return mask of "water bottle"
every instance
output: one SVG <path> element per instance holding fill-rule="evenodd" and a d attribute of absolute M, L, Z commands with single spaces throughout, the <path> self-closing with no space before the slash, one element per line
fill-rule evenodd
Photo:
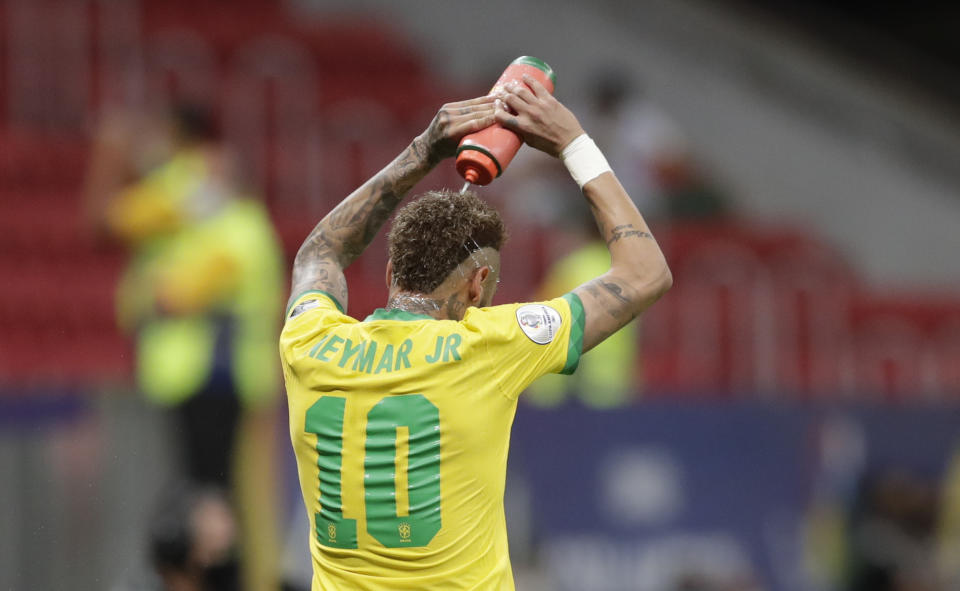
<path fill-rule="evenodd" d="M 457 150 L 456 171 L 469 183 L 482 186 L 488 184 L 505 170 L 523 143 L 521 138 L 515 133 L 497 123 L 466 136 L 462 139 Z M 510 64 L 497 81 L 489 93 L 492 94 L 510 82 L 523 83 L 522 74 L 530 75 L 545 86 L 551 94 L 554 90 L 556 78 L 551 67 L 541 60 L 530 56 L 523 56 L 516 59 Z"/>

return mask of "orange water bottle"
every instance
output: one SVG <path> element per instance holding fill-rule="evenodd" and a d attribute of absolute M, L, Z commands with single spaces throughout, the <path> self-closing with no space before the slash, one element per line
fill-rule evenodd
<path fill-rule="evenodd" d="M 469 183 L 479 185 L 487 185 L 505 170 L 523 143 L 521 138 L 515 133 L 496 123 L 489 127 L 466 136 L 461 141 L 457 150 L 456 171 Z M 523 56 L 514 60 L 503 73 L 491 90 L 491 94 L 512 81 L 523 83 L 522 76 L 527 73 L 544 85 L 553 94 L 556 78 L 551 67 L 541 60 L 530 56 Z"/>

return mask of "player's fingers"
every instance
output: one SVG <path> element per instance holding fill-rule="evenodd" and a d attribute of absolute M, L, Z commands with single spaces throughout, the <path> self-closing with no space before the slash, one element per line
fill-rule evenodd
<path fill-rule="evenodd" d="M 497 97 L 503 100 L 511 96 L 519 98 L 525 101 L 529 98 L 533 98 L 533 94 L 528 94 L 522 97 L 519 93 L 520 88 L 526 88 L 522 83 L 515 81 L 510 81 L 498 89 L 496 93 Z"/>
<path fill-rule="evenodd" d="M 487 95 L 483 96 L 461 101 L 449 103 L 444 107 L 455 110 L 461 108 L 470 107 L 487 104 L 492 104 L 497 97 L 493 95 Z"/>
<path fill-rule="evenodd" d="M 461 131 L 466 128 L 472 126 L 474 121 L 488 121 L 484 127 L 489 126 L 493 121 L 494 109 L 491 105 L 489 108 L 478 108 L 466 114 L 453 116 L 450 118 L 447 129 L 447 135 L 454 137 L 458 137 L 462 135 Z"/>
<path fill-rule="evenodd" d="M 467 107 L 461 107 L 453 111 L 451 118 L 455 120 L 466 119 L 481 118 L 492 114 L 495 110 L 495 103 L 491 102 L 492 103 Z"/>
<path fill-rule="evenodd" d="M 508 129 L 515 131 L 522 131 L 522 124 L 519 116 L 511 114 L 511 113 L 505 110 L 497 110 L 495 114 L 495 121 Z"/>
<path fill-rule="evenodd" d="M 509 112 L 512 114 L 516 115 L 516 111 L 509 107 L 503 100 L 498 98 L 495 104 L 495 111 L 500 110 L 504 110 Z"/>
<path fill-rule="evenodd" d="M 525 84 L 519 83 L 512 83 L 507 85 L 506 89 L 508 93 L 518 96 L 526 102 L 531 104 L 537 102 L 537 97 Z"/>
<path fill-rule="evenodd" d="M 488 127 L 496 122 L 495 113 L 491 112 L 481 117 L 467 119 L 453 124 L 451 128 L 451 134 L 455 137 L 459 137 Z"/>
<path fill-rule="evenodd" d="M 533 93 L 538 98 L 543 99 L 551 96 L 550 93 L 543 84 L 533 77 L 528 74 L 524 74 L 522 77 L 525 83 L 529 86 Z"/>
<path fill-rule="evenodd" d="M 529 104 L 520 97 L 515 94 L 510 93 L 506 93 L 501 97 L 501 101 L 508 107 L 518 114 L 529 110 Z"/>

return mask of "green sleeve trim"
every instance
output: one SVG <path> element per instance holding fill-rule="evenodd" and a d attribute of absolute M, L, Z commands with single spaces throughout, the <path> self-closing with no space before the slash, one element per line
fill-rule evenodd
<path fill-rule="evenodd" d="M 572 324 L 569 337 L 566 363 L 560 373 L 566 375 L 570 375 L 577 369 L 582 352 L 585 320 L 584 309 L 581 299 L 575 293 L 567 293 L 561 297 L 567 302 L 570 308 Z"/>
<path fill-rule="evenodd" d="M 301 293 L 291 300 L 291 301 L 287 308 L 284 318 L 287 319 L 294 305 L 304 296 L 311 294 L 320 294 L 325 296 L 333 302 L 341 314 L 345 314 L 344 309 L 338 300 L 328 292 L 320 290 L 308 290 Z"/>

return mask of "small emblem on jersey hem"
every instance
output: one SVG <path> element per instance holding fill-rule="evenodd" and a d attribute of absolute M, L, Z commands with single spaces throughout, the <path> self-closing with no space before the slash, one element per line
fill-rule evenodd
<path fill-rule="evenodd" d="M 400 538 L 402 542 L 410 542 L 411 534 L 411 528 L 410 524 L 405 522 L 401 522 L 398 526 L 398 531 Z"/>
<path fill-rule="evenodd" d="M 516 312 L 517 321 L 525 335 L 535 343 L 543 345 L 552 342 L 562 323 L 562 318 L 556 309 L 542 304 L 528 304 L 518 308 Z"/>
<path fill-rule="evenodd" d="M 308 310 L 315 308 L 320 304 L 319 300 L 315 299 L 311 299 L 302 302 L 292 309 L 289 318 L 291 319 Z"/>

